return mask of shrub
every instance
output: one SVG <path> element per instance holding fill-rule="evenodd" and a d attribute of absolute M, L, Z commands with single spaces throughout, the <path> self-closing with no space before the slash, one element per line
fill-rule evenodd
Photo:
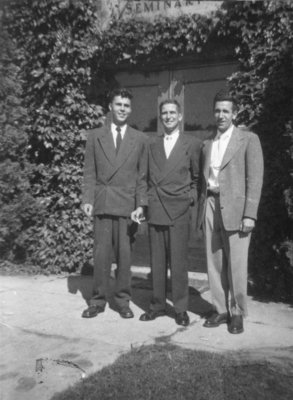
<path fill-rule="evenodd" d="M 25 1 L 10 5 L 13 15 L 9 22 L 10 34 L 16 39 L 18 48 L 23 48 L 22 69 L 24 96 L 28 110 L 28 122 L 26 131 L 28 135 L 30 160 L 36 167 L 32 181 L 34 199 L 39 199 L 46 208 L 46 215 L 31 225 L 30 229 L 32 241 L 27 249 L 34 262 L 57 272 L 63 269 L 72 270 L 79 268 L 91 258 L 91 223 L 82 216 L 80 209 L 80 192 L 84 142 L 85 138 L 83 131 L 98 125 L 103 114 L 102 109 L 89 99 L 96 97 L 90 86 L 95 82 L 105 92 L 113 83 L 113 74 L 106 67 L 123 62 L 131 66 L 148 62 L 159 57 L 166 59 L 188 53 L 195 54 L 200 51 L 209 38 L 215 38 L 215 34 L 226 36 L 228 43 L 237 43 L 236 51 L 240 64 L 240 70 L 229 78 L 230 87 L 238 97 L 242 106 L 239 115 L 239 122 L 251 127 L 261 138 L 265 159 L 265 177 L 257 227 L 252 239 L 250 266 L 250 281 L 255 288 L 266 291 L 277 299 L 292 299 L 293 282 L 292 261 L 292 211 L 292 77 L 293 51 L 292 6 L 290 1 L 242 2 L 224 2 L 225 11 L 212 18 L 201 16 L 183 16 L 175 20 L 164 18 L 156 20 L 154 24 L 135 20 L 128 21 L 112 20 L 109 31 L 100 31 L 96 2 L 92 0 L 77 0 L 67 1 L 49 0 Z M 106 99 L 103 95 L 99 100 L 103 105 Z"/>
<path fill-rule="evenodd" d="M 27 111 L 23 105 L 22 94 L 22 83 L 20 79 L 19 59 L 20 53 L 11 40 L 4 26 L 1 23 L 0 32 L 0 45 L 1 49 L 0 68 L 0 261 L 7 260 L 14 262 L 22 262 L 27 261 L 28 231 L 37 220 L 42 218 L 42 208 L 38 199 L 33 197 L 30 186 L 30 178 L 34 169 L 27 159 L 27 153 L 28 141 L 25 123 L 27 116 Z"/>
<path fill-rule="evenodd" d="M 293 299 L 293 207 L 293 183 L 292 179 L 293 165 L 293 127 L 292 123 L 293 97 L 293 24 L 292 14 L 293 8 L 291 1 L 269 2 L 241 2 L 228 7 L 226 16 L 222 21 L 222 33 L 229 34 L 238 39 L 237 53 L 240 63 L 240 70 L 229 78 L 229 84 L 241 103 L 241 107 L 238 117 L 240 122 L 252 128 L 260 137 L 264 153 L 265 169 L 263 193 L 259 211 L 259 219 L 252 241 L 250 263 L 250 277 L 252 285 L 259 292 L 265 292 L 277 299 Z"/>
<path fill-rule="evenodd" d="M 93 0 L 75 1 L 42 0 L 17 2 L 10 5 L 11 17 L 8 22 L 10 34 L 16 39 L 18 47 L 23 49 L 23 57 L 21 65 L 25 100 L 28 110 L 27 126 L 26 130 L 29 142 L 29 159 L 37 168 L 31 182 L 34 195 L 40 199 L 46 210 L 43 220 L 32 225 L 30 229 L 32 240 L 27 250 L 33 262 L 53 272 L 64 270 L 76 270 L 91 258 L 92 249 L 91 224 L 82 215 L 80 207 L 80 192 L 84 145 L 86 137 L 83 131 L 98 125 L 103 114 L 101 107 L 87 101 L 86 93 L 91 82 L 94 55 L 96 51 L 100 33 L 98 29 L 98 17 Z"/>
<path fill-rule="evenodd" d="M 28 249 L 32 261 L 51 271 L 58 272 L 62 270 L 75 271 L 91 260 L 92 248 L 92 232 L 91 223 L 82 214 L 80 208 L 80 193 L 84 143 L 86 138 L 83 131 L 99 125 L 103 115 L 102 108 L 91 102 L 93 81 L 106 92 L 112 83 L 112 77 L 107 74 L 105 65 L 118 63 L 126 58 L 129 62 L 135 63 L 138 57 L 145 61 L 150 59 L 162 51 L 166 56 L 179 55 L 184 51 L 200 51 L 200 47 L 206 40 L 214 21 L 205 17 L 181 17 L 173 27 L 169 19 L 160 20 L 146 39 L 145 35 L 152 25 L 133 21 L 129 24 L 122 21 L 113 21 L 109 30 L 104 32 L 99 31 L 99 19 L 95 0 L 76 0 L 70 1 L 50 0 L 32 1 L 26 0 L 9 4 L 12 18 L 8 21 L 11 36 L 16 39 L 18 47 L 23 49 L 24 55 L 21 66 L 26 104 L 28 108 L 28 123 L 27 130 L 30 147 L 29 153 L 31 162 L 38 167 L 32 181 L 34 195 L 40 198 L 47 211 L 42 222 L 33 225 L 30 230 L 32 241 Z M 124 47 L 131 55 L 124 54 Z M 100 98 L 101 103 L 105 104 L 105 98 Z M 133 47 L 129 44 L 134 40 Z"/>

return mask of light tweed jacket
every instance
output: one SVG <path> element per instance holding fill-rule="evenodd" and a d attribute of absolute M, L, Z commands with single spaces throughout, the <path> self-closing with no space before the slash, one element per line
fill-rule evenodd
<path fill-rule="evenodd" d="M 260 199 L 263 180 L 263 157 L 259 137 L 252 132 L 234 127 L 233 132 L 223 159 L 219 175 L 220 197 L 220 204 L 222 217 L 224 226 L 227 231 L 238 230 L 242 219 L 245 217 L 256 219 L 258 207 Z M 202 150 L 200 190 L 199 208 L 198 215 L 198 228 L 203 224 L 207 194 L 207 184 L 209 176 L 209 170 L 213 137 L 205 141 Z"/>

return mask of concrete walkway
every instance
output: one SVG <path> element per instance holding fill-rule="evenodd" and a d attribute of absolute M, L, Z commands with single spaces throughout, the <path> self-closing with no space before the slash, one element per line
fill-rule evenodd
<path fill-rule="evenodd" d="M 75 275 L 65 276 L 34 276 L 0 276 L 1 325 L 0 400 L 49 400 L 54 393 L 59 392 L 90 374 L 115 361 L 118 356 L 138 346 L 155 343 L 172 343 L 186 348 L 229 353 L 233 356 L 233 350 L 241 350 L 237 355 L 238 359 L 257 358 L 268 359 L 293 370 L 293 308 L 286 304 L 262 303 L 249 298 L 249 316 L 245 322 L 245 332 L 240 335 L 229 335 L 226 325 L 213 329 L 203 328 L 203 316 L 210 308 L 210 294 L 205 273 L 190 273 L 190 303 L 189 312 L 191 323 L 187 329 L 176 326 L 171 314 L 151 322 L 139 322 L 140 313 L 147 309 L 151 296 L 151 287 L 147 277 L 149 269 L 133 267 L 133 301 L 131 306 L 135 314 L 135 319 L 124 320 L 114 311 L 108 307 L 104 313 L 95 318 L 87 320 L 80 318 L 91 290 L 91 277 Z"/>

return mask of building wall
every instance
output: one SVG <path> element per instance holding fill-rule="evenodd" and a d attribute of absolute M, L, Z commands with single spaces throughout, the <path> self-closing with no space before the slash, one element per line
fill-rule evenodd
<path fill-rule="evenodd" d="M 150 134 L 155 134 L 160 127 L 158 119 L 158 105 L 164 98 L 175 98 L 180 102 L 184 116 L 183 126 L 185 131 L 190 131 L 201 137 L 207 136 L 211 127 L 212 117 L 212 102 L 215 93 L 225 85 L 227 77 L 237 69 L 237 65 L 233 59 L 233 46 L 228 43 L 210 43 L 205 48 L 204 54 L 196 54 L 188 58 L 184 56 L 176 61 L 176 65 L 169 60 L 163 60 L 164 66 L 154 59 L 155 65 L 147 65 L 147 72 L 130 69 L 125 65 L 117 66 L 119 72 L 113 70 L 113 74 L 119 86 L 127 87 L 132 90 L 134 97 L 131 124 Z M 184 14 L 200 14 L 208 16 L 221 7 L 224 1 L 176 0 L 96 0 L 105 30 L 111 17 L 126 20 L 130 18 L 142 18 L 151 21 L 160 15 L 176 18 Z"/>
<path fill-rule="evenodd" d="M 226 85 L 226 78 L 237 70 L 237 64 L 231 56 L 231 44 L 225 43 L 219 46 L 215 42 L 207 54 L 196 55 L 192 58 L 183 57 L 174 64 L 172 60 L 164 60 L 164 67 L 158 60 L 154 60 L 157 65 L 147 65 L 147 71 L 128 69 L 126 65 L 118 66 L 118 70 L 112 72 L 119 86 L 130 88 L 134 96 L 132 104 L 133 109 L 130 124 L 151 135 L 156 135 L 161 128 L 158 113 L 159 103 L 166 98 L 176 98 L 181 105 L 183 114 L 183 127 L 185 131 L 203 139 L 211 134 L 213 119 L 212 106 L 215 93 Z M 103 28 L 107 29 L 108 22 L 114 14 L 118 19 L 141 18 L 151 21 L 160 15 L 176 18 L 184 14 L 198 14 L 209 15 L 221 6 L 222 1 L 175 0 L 97 0 Z M 202 239 L 194 230 L 196 215 L 194 211 L 190 226 L 190 244 L 193 248 L 197 242 L 202 248 Z M 139 233 L 147 234 L 147 227 L 145 223 L 139 227 Z"/>

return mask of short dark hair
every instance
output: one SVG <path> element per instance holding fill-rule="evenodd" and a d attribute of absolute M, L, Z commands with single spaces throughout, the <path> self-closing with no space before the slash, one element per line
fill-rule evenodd
<path fill-rule="evenodd" d="M 116 88 L 111 91 L 109 97 L 109 103 L 111 103 L 114 99 L 117 96 L 121 96 L 123 98 L 128 98 L 130 101 L 133 97 L 131 91 L 125 88 Z"/>
<path fill-rule="evenodd" d="M 229 101 L 231 102 L 233 106 L 233 110 L 236 110 L 238 106 L 238 104 L 236 98 L 232 95 L 228 89 L 222 89 L 215 95 L 213 103 L 213 107 L 215 107 L 216 102 L 225 101 Z"/>
<path fill-rule="evenodd" d="M 163 100 L 159 105 L 159 110 L 160 114 L 161 114 L 163 106 L 167 104 L 172 104 L 176 105 L 178 112 L 181 113 L 181 107 L 178 101 L 174 99 L 165 99 L 167 100 Z"/>

